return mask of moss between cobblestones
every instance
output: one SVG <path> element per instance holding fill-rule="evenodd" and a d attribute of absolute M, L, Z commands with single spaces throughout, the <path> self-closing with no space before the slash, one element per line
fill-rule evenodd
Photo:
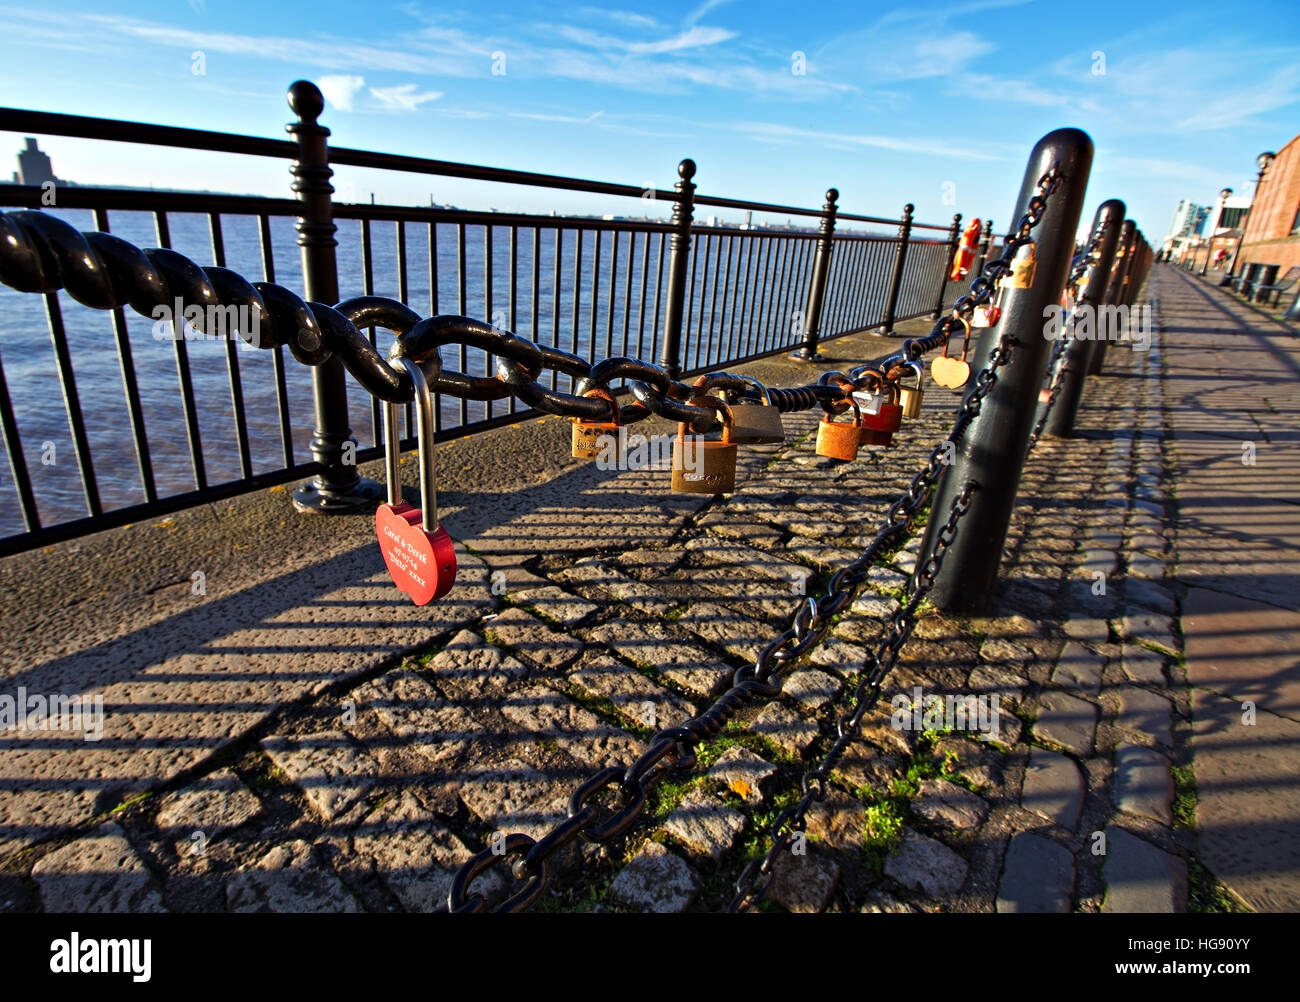
<path fill-rule="evenodd" d="M 617 706 L 608 698 L 590 695 L 575 685 L 564 688 L 565 695 L 575 703 L 593 713 L 598 717 L 636 736 L 644 741 L 653 736 L 655 730 L 642 724 L 634 717 L 619 710 Z"/>
<path fill-rule="evenodd" d="M 1211 872 L 1194 858 L 1189 861 L 1188 869 L 1189 887 L 1187 912 L 1192 913 L 1215 914 L 1235 913 L 1244 914 L 1253 911 L 1234 896 L 1230 890 L 1216 879 Z"/>

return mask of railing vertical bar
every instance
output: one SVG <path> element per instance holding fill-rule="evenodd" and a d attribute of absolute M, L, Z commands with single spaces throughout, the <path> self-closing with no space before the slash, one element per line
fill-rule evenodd
<path fill-rule="evenodd" d="M 641 265 L 641 274 L 639 299 L 637 347 L 636 353 L 637 357 L 643 357 L 643 352 L 648 274 L 649 250 L 651 233 L 647 232 L 643 235 Z"/>
<path fill-rule="evenodd" d="M 709 282 L 708 269 L 711 260 L 715 260 L 713 253 L 713 244 L 714 238 L 712 234 L 707 234 L 704 240 L 704 253 L 701 261 L 700 272 L 700 289 L 698 313 L 696 319 L 695 344 L 692 356 L 692 368 L 698 368 L 700 364 L 700 356 L 704 341 L 705 301 L 709 291 Z M 696 240 L 697 248 L 700 242 Z"/>
<path fill-rule="evenodd" d="M 699 237 L 694 237 L 690 242 L 689 257 L 689 283 L 684 306 L 684 321 L 681 326 L 682 337 L 689 338 L 691 325 L 694 316 L 697 275 L 701 259 L 699 252 L 701 242 Z M 689 345 L 679 345 L 680 352 L 679 362 L 686 357 L 689 352 Z M 705 250 L 707 255 L 707 236 L 705 242 Z"/>
<path fill-rule="evenodd" d="M 246 415 L 237 353 L 238 349 L 230 330 L 220 332 L 224 339 L 228 378 L 236 435 L 241 475 L 242 479 L 250 479 L 252 475 L 251 458 Z M 218 267 L 226 267 L 223 235 L 219 212 L 209 212 L 210 234 L 214 263 Z"/>
<path fill-rule="evenodd" d="M 437 226 L 437 222 L 429 222 L 427 226 L 427 234 L 429 269 L 429 280 L 430 316 L 435 316 L 439 314 L 439 272 Z M 442 403 L 439 399 L 434 408 L 434 421 L 435 435 L 442 430 Z M 378 416 L 380 405 L 378 400 L 374 398 L 373 405 Z"/>
<path fill-rule="evenodd" d="M 762 286 L 763 294 L 760 310 L 758 335 L 755 341 L 755 352 L 762 352 L 770 337 L 771 301 L 780 264 L 781 238 L 773 236 L 769 241 L 768 258 Z"/>
<path fill-rule="evenodd" d="M 408 266 L 405 233 L 405 220 L 398 219 L 395 228 L 396 252 L 396 264 L 398 275 L 399 301 L 405 304 L 409 304 Z M 408 439 L 415 439 L 415 427 L 414 404 L 412 400 L 405 403 L 405 431 Z"/>
<path fill-rule="evenodd" d="M 57 291 L 44 294 L 49 328 L 55 352 L 57 369 L 72 437 L 88 511 L 93 518 L 102 514 L 102 508 L 90 453 L 90 449 L 79 398 Z"/>
<path fill-rule="evenodd" d="M 664 251 L 667 238 L 666 233 L 660 231 L 656 255 L 656 287 L 651 331 L 652 335 L 650 358 L 654 358 L 658 352 L 659 321 L 663 290 Z"/>
<path fill-rule="evenodd" d="M 493 313 L 493 226 L 489 223 L 484 226 L 484 317 L 488 323 L 495 326 L 496 322 Z M 495 355 L 485 352 L 485 376 L 491 378 L 495 373 Z M 492 420 L 494 400 L 483 401 L 485 420 Z"/>
<path fill-rule="evenodd" d="M 632 291 L 634 276 L 634 264 L 637 231 L 630 231 L 628 248 L 626 255 L 626 268 L 624 286 L 622 344 L 620 354 L 627 355 L 630 335 L 630 315 Z"/>
<path fill-rule="evenodd" d="M 187 435 L 196 490 L 207 489 L 207 478 L 202 452 L 200 432 L 196 408 L 192 377 L 190 372 L 188 354 L 184 336 L 184 317 L 173 317 L 173 342 L 186 425 Z M 169 223 L 165 210 L 155 210 L 155 224 L 157 239 L 160 247 L 167 249 L 171 247 Z"/>
<path fill-rule="evenodd" d="M 717 236 L 716 245 L 712 250 L 713 272 L 710 284 L 710 300 L 707 331 L 707 348 L 705 352 L 705 366 L 715 364 L 721 360 L 716 350 L 720 347 L 716 342 L 717 336 L 717 302 L 719 286 L 719 278 L 722 261 L 722 236 Z"/>
<path fill-rule="evenodd" d="M 273 373 L 276 391 L 276 405 L 280 429 L 284 466 L 288 468 L 294 466 L 294 450 L 288 403 L 287 381 L 283 353 L 283 346 L 277 345 L 272 350 Z M 264 282 L 275 283 L 275 273 L 272 241 L 268 216 L 264 213 L 259 216 L 259 244 Z"/>
<path fill-rule="evenodd" d="M 618 273 L 618 259 L 620 243 L 620 231 L 616 230 L 613 233 L 613 242 L 610 252 L 609 283 L 606 310 L 605 357 L 613 357 L 613 323 L 616 301 L 616 288 Z"/>
<path fill-rule="evenodd" d="M 735 238 L 729 233 L 726 238 L 726 259 L 722 289 L 722 323 L 714 325 L 718 340 L 718 360 L 731 360 L 730 347 L 729 328 L 731 320 L 731 311 L 727 305 L 727 299 L 732 290 L 732 267 Z"/>
<path fill-rule="evenodd" d="M 0 426 L 3 430 L 8 456 L 23 513 L 24 525 L 27 532 L 35 532 L 41 528 L 39 513 L 30 481 L 30 474 L 23 454 L 20 435 L 4 373 L 3 362 L 0 360 Z"/>
<path fill-rule="evenodd" d="M 588 340 L 588 350 L 586 356 L 590 362 L 596 359 L 598 305 L 600 292 L 599 284 L 601 263 L 602 240 L 603 234 L 600 229 L 596 229 L 591 270 L 592 280 L 592 291 L 589 309 Z"/>
<path fill-rule="evenodd" d="M 460 221 L 457 225 L 457 297 L 458 315 L 465 315 L 467 304 L 466 245 L 466 224 Z M 467 371 L 467 355 L 465 343 L 458 345 L 458 359 L 459 371 L 463 372 Z M 467 425 L 467 400 L 461 397 L 458 401 L 458 418 L 461 426 Z"/>
<path fill-rule="evenodd" d="M 750 305 L 752 297 L 755 247 L 757 247 L 757 238 L 751 235 L 739 239 L 745 261 L 745 278 L 739 289 L 740 309 L 736 311 L 736 351 L 734 357 L 744 356 L 747 333 L 751 315 Z"/>
<path fill-rule="evenodd" d="M 517 332 L 518 319 L 517 314 L 517 278 L 518 256 L 518 227 L 515 223 L 509 226 L 508 265 L 508 304 L 507 329 L 513 333 Z M 516 401 L 512 394 L 507 401 L 507 413 L 513 415 L 516 410 Z"/>
<path fill-rule="evenodd" d="M 552 332 L 551 345 L 558 348 L 560 344 L 560 336 L 559 329 L 561 309 L 562 256 L 563 244 L 562 236 L 563 230 L 557 226 L 555 233 L 554 258 L 553 266 L 552 313 Z M 557 387 L 557 373 L 555 369 L 550 369 L 550 388 L 554 391 Z"/>
<path fill-rule="evenodd" d="M 373 279 L 373 250 L 370 221 L 367 217 L 360 220 L 360 239 L 362 262 L 362 290 L 364 295 L 373 295 L 374 286 Z M 383 427 L 381 406 L 378 398 L 370 396 L 370 414 L 372 426 L 372 441 L 376 444 L 383 443 Z M 370 326 L 365 330 L 371 346 L 376 346 L 377 333 L 375 326 Z"/>
<path fill-rule="evenodd" d="M 584 236 L 584 232 L 580 227 L 576 232 L 574 263 L 573 294 L 573 316 L 571 332 L 571 343 L 570 350 L 572 354 L 579 354 L 579 325 L 581 313 L 581 295 L 582 263 Z M 572 393 L 576 381 L 574 376 L 569 376 L 569 385 L 568 392 Z"/>
<path fill-rule="evenodd" d="M 157 495 L 138 384 L 129 339 L 129 330 L 123 308 L 117 307 L 112 310 L 113 324 L 124 391 L 131 423 L 134 448 L 146 502 L 151 503 L 157 501 Z M 98 206 L 93 212 L 95 229 L 105 233 L 111 232 L 107 209 Z"/>

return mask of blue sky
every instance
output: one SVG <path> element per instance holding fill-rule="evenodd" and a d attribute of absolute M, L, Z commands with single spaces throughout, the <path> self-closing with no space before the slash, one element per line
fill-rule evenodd
<path fill-rule="evenodd" d="M 683 155 L 698 161 L 701 192 L 812 206 L 834 184 L 844 210 L 893 216 L 910 200 L 924 222 L 991 214 L 1004 231 L 1029 149 L 1043 133 L 1067 124 L 1088 130 L 1098 146 L 1084 220 L 1102 199 L 1121 197 L 1150 239 L 1162 237 L 1180 197 L 1209 204 L 1223 185 L 1249 193 L 1256 153 L 1285 144 L 1300 128 L 1300 4 L 1285 2 L 1097 2 L 1083 6 L 1035 0 L 970 0 L 920 7 L 902 2 L 825 4 L 731 0 L 641 3 L 421 2 L 118 2 L 109 11 L 85 0 L 0 7 L 0 24 L 10 40 L 0 72 L 1 102 L 14 106 L 282 137 L 285 86 L 301 76 L 319 83 L 331 101 L 322 119 L 338 144 L 667 188 Z M 287 194 L 285 167 L 268 161 L 49 139 L 57 173 L 72 180 Z M 641 212 L 645 203 L 593 202 L 588 196 L 358 171 L 337 178 L 342 196 L 396 202 L 443 202 L 501 209 Z M 0 153 L 17 152 L 19 137 L 0 134 Z"/>

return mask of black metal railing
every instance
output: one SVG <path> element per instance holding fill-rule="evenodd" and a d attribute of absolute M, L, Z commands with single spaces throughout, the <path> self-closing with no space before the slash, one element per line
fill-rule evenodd
<path fill-rule="evenodd" d="M 469 315 L 589 359 L 620 354 L 657 358 L 673 374 L 688 374 L 797 348 L 816 357 L 816 342 L 932 313 L 944 290 L 957 227 L 901 219 L 840 212 L 834 202 L 810 208 L 695 194 L 693 162 L 683 160 L 675 188 L 664 190 L 326 146 L 319 91 L 300 81 L 290 91 L 292 141 L 0 108 L 0 132 L 147 144 L 290 161 L 297 199 L 57 185 L 53 206 L 45 188 L 0 184 L 0 206 L 54 211 L 84 230 L 113 231 L 138 244 L 174 247 L 193 258 L 300 289 L 324 302 L 357 292 L 392 296 L 423 312 Z M 112 350 L 103 318 L 56 292 L 34 297 L 0 291 L 0 416 L 14 480 L 0 489 L 19 503 L 0 506 L 0 553 L 22 550 L 251 490 L 313 477 L 295 497 L 303 508 L 346 509 L 378 493 L 355 475 L 355 465 L 382 454 L 381 407 L 370 395 L 348 397 L 337 361 L 311 369 L 286 363 L 281 349 L 246 353 L 234 339 L 194 340 L 118 309 L 111 313 Z M 334 202 L 329 181 L 334 166 L 361 167 L 637 199 L 639 213 L 672 211 L 669 218 L 599 218 Z M 510 400 L 443 400 L 437 418 L 443 439 L 514 421 L 532 413 Z M 787 226 L 704 225 L 697 215 L 702 207 L 787 218 Z M 462 345 L 457 368 L 468 373 L 494 374 L 496 359 Z M 826 283 L 818 296 L 809 294 L 820 267 Z M 413 445 L 409 407 L 403 446 Z"/>

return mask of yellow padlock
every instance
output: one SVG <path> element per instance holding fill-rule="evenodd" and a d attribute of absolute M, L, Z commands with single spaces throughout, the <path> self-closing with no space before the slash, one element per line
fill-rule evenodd
<path fill-rule="evenodd" d="M 599 387 L 595 387 L 582 394 L 586 397 L 598 397 L 607 401 L 612 409 L 613 421 L 597 421 L 578 418 L 573 419 L 572 436 L 572 457 L 580 459 L 593 460 L 599 457 L 606 436 L 612 436 L 616 444 L 619 436 L 619 407 L 610 390 Z"/>
<path fill-rule="evenodd" d="M 853 410 L 854 420 L 850 423 L 837 423 L 833 421 L 834 414 L 828 409 L 819 423 L 815 449 L 817 455 L 842 461 L 852 461 L 857 457 L 861 433 L 860 429 L 861 415 L 859 405 L 849 396 L 848 401 Z"/>

